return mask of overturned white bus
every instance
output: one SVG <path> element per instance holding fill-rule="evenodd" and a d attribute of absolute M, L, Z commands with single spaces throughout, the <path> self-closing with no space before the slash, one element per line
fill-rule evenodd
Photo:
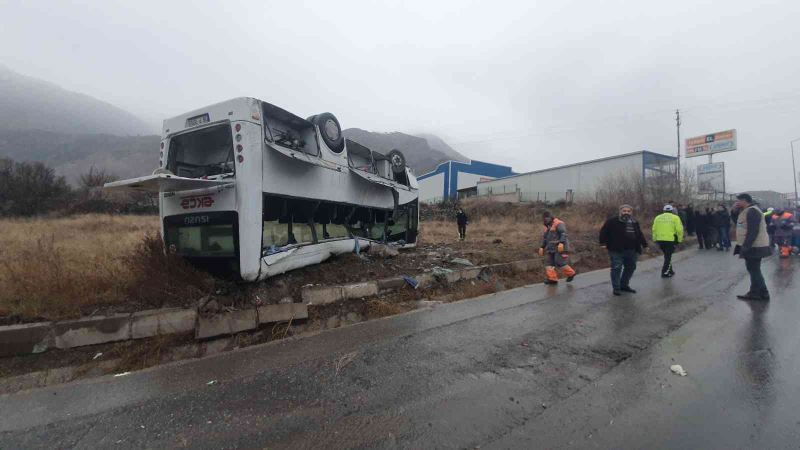
<path fill-rule="evenodd" d="M 418 185 L 401 152 L 394 150 L 384 156 L 344 137 L 338 121 L 330 112 L 304 119 L 271 104 L 252 98 L 237 98 L 164 120 L 159 167 L 149 176 L 108 183 L 105 189 L 127 189 L 158 192 L 162 234 L 167 247 L 196 265 L 218 274 L 235 274 L 248 281 L 256 281 L 297 268 L 321 262 L 332 255 L 356 251 L 375 242 L 394 243 L 404 246 L 415 246 L 418 224 Z"/>

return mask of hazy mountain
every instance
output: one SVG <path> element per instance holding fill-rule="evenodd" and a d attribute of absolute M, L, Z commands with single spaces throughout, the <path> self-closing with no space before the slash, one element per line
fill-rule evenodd
<path fill-rule="evenodd" d="M 466 162 L 470 161 L 470 159 L 461 154 L 451 147 L 442 139 L 436 135 L 424 133 L 416 134 L 417 136 L 425 139 L 433 150 L 438 151 L 446 155 L 448 159 Z"/>
<path fill-rule="evenodd" d="M 346 137 L 378 152 L 385 153 L 393 149 L 398 149 L 405 155 L 408 165 L 414 170 L 415 174 L 420 175 L 431 171 L 441 162 L 452 159 L 469 161 L 469 159 L 458 153 L 436 136 L 427 134 L 420 137 L 398 132 L 383 133 L 366 131 L 358 128 L 352 128 L 342 131 Z"/>
<path fill-rule="evenodd" d="M 123 178 L 150 174 L 157 164 L 159 138 L 150 127 L 130 113 L 90 96 L 68 91 L 53 84 L 18 74 L 0 65 L 0 156 L 20 161 L 43 161 L 73 183 L 93 166 Z M 395 148 L 403 152 L 410 167 L 418 174 L 429 172 L 439 163 L 451 159 L 469 161 L 436 136 L 429 134 L 415 136 L 399 132 L 381 133 L 352 128 L 344 131 L 345 136 L 377 151 L 385 153 Z"/>
<path fill-rule="evenodd" d="M 0 129 L 0 158 L 10 158 L 17 161 L 41 161 L 54 168 L 59 175 L 63 175 L 71 182 L 75 182 L 81 174 L 85 173 L 93 166 L 123 178 L 146 175 L 151 173 L 158 163 L 158 149 L 160 137 L 155 135 L 145 136 L 117 136 L 105 134 L 72 134 L 35 130 L 19 130 L 13 131 Z"/>
<path fill-rule="evenodd" d="M 54 84 L 14 72 L 0 64 L 0 129 L 17 131 L 35 129 L 55 132 L 75 134 L 101 133 L 125 136 L 132 135 L 152 134 L 158 131 L 135 116 L 110 104 L 86 95 L 66 90 Z"/>

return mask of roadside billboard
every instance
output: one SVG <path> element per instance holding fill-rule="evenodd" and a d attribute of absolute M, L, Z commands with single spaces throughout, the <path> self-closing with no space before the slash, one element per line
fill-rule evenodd
<path fill-rule="evenodd" d="M 697 166 L 697 173 L 698 193 L 704 194 L 725 193 L 725 177 L 724 162 L 718 162 L 716 163 L 705 164 Z"/>
<path fill-rule="evenodd" d="M 736 150 L 736 130 L 733 129 L 686 139 L 685 144 L 686 158 L 713 154 L 718 153 L 732 151 Z"/>

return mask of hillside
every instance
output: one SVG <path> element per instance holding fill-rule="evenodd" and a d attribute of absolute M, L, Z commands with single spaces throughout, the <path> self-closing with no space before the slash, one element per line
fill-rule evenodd
<path fill-rule="evenodd" d="M 123 178 L 149 174 L 156 166 L 159 137 L 151 134 L 156 132 L 135 116 L 110 104 L 86 95 L 68 91 L 54 84 L 16 73 L 0 65 L 0 156 L 20 161 L 42 161 L 54 168 L 72 183 L 93 166 Z M 344 131 L 345 136 L 373 149 L 385 153 L 397 147 L 405 154 L 409 166 L 418 174 L 429 172 L 439 163 L 451 159 L 469 161 L 435 135 L 427 134 L 416 136 L 398 132 L 382 133 L 352 128 Z"/>
<path fill-rule="evenodd" d="M 414 136 L 398 132 L 385 133 L 371 132 L 356 128 L 352 128 L 342 131 L 346 137 L 362 144 L 377 152 L 385 153 L 393 149 L 400 149 L 406 157 L 407 163 L 418 175 L 426 173 L 434 169 L 441 162 L 452 159 L 469 161 L 469 159 L 455 151 L 439 138 L 433 135 Z"/>
<path fill-rule="evenodd" d="M 123 178 L 150 174 L 157 165 L 160 138 L 154 135 L 146 136 L 116 136 L 105 134 L 70 134 L 47 131 L 36 131 L 20 130 L 14 131 L 0 130 L 0 158 L 9 158 L 19 161 L 41 161 L 54 168 L 58 174 L 66 177 L 68 181 L 75 182 L 81 174 L 85 173 L 93 166 L 104 169 L 108 172 Z"/>
<path fill-rule="evenodd" d="M 421 133 L 414 135 L 424 139 L 427 141 L 429 146 L 434 150 L 443 153 L 449 159 L 467 162 L 470 159 L 461 154 L 451 147 L 441 138 L 435 135 L 426 133 Z"/>
<path fill-rule="evenodd" d="M 0 129 L 16 131 L 35 129 L 61 133 L 80 134 L 104 133 L 123 136 L 151 134 L 157 131 L 132 114 L 110 104 L 86 95 L 66 90 L 54 84 L 14 72 L 0 64 Z"/>

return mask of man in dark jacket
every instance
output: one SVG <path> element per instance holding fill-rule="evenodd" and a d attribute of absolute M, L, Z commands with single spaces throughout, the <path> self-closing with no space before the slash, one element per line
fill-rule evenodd
<path fill-rule="evenodd" d="M 718 238 L 718 251 L 729 251 L 731 246 L 730 236 L 731 216 L 728 210 L 724 204 L 720 204 L 715 213 L 716 219 L 715 223 L 717 227 L 719 239 Z"/>
<path fill-rule="evenodd" d="M 699 209 L 694 212 L 694 222 L 696 229 L 696 233 L 699 250 L 700 249 L 708 248 L 705 242 L 705 237 L 707 233 L 707 217 L 705 217 L 700 209 Z"/>
<path fill-rule="evenodd" d="M 602 227 L 599 234 L 599 242 L 602 247 L 607 249 L 610 259 L 613 294 L 619 296 L 623 292 L 635 293 L 636 291 L 630 287 L 629 282 L 636 268 L 637 257 L 648 244 L 640 228 L 639 224 L 632 216 L 633 208 L 628 204 L 620 206 L 618 216 L 609 218 Z"/>
<path fill-rule="evenodd" d="M 744 300 L 753 300 L 768 301 L 770 297 L 761 269 L 761 260 L 772 253 L 763 212 L 754 204 L 751 196 L 745 192 L 737 196 L 736 208 L 738 213 L 737 217 L 736 236 L 737 244 L 733 254 L 745 260 L 746 267 L 751 279 L 750 289 L 746 294 L 736 296 Z"/>
<path fill-rule="evenodd" d="M 687 234 L 690 236 L 694 236 L 695 232 L 695 213 L 694 209 L 693 204 L 687 204 L 686 213 L 687 218 L 686 223 Z"/>
<path fill-rule="evenodd" d="M 706 222 L 706 230 L 704 238 L 706 249 L 711 249 L 716 247 L 718 240 L 718 218 L 712 208 L 705 208 Z"/>
<path fill-rule="evenodd" d="M 466 226 L 468 222 L 467 216 L 462 208 L 457 209 L 456 219 L 458 228 L 459 238 L 462 242 L 465 238 L 466 234 Z"/>

